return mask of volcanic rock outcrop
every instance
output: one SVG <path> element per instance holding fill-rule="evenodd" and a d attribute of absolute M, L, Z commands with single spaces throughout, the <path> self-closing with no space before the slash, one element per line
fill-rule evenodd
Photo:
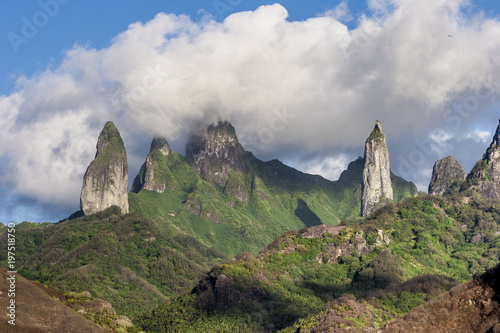
<path fill-rule="evenodd" d="M 478 161 L 468 176 L 467 179 L 472 188 L 478 192 L 483 198 L 500 199 L 500 124 L 499 124 L 494 135 L 493 139 L 482 160 Z"/>
<path fill-rule="evenodd" d="M 148 154 L 145 162 L 142 166 L 139 173 L 134 180 L 132 187 L 131 192 L 137 193 L 142 189 L 159 192 L 160 193 L 164 192 L 167 186 L 164 174 L 166 170 L 162 170 L 161 164 L 170 153 L 171 150 L 167 141 L 164 137 L 155 137 L 152 142 L 149 154 Z"/>
<path fill-rule="evenodd" d="M 429 194 L 441 196 L 447 193 L 453 192 L 457 192 L 460 188 L 461 183 L 466 179 L 466 175 L 463 169 L 453 156 L 449 156 L 437 161 L 434 165 L 431 180 L 428 189 Z"/>
<path fill-rule="evenodd" d="M 129 209 L 127 188 L 128 182 L 128 168 L 127 157 L 123 141 L 118 131 L 112 122 L 108 121 L 105 125 L 99 136 L 97 144 L 97 152 L 94 159 L 90 164 L 86 171 L 83 181 L 80 200 L 80 207 L 84 215 L 96 213 L 114 205 L 120 207 L 122 213 L 128 213 Z"/>
<path fill-rule="evenodd" d="M 365 143 L 363 177 L 362 188 L 361 211 L 361 216 L 367 216 L 377 208 L 379 203 L 385 200 L 393 200 L 393 190 L 392 186 L 388 148 L 386 144 L 385 135 L 382 129 L 381 123 L 377 119 L 373 130 Z"/>
<path fill-rule="evenodd" d="M 194 170 L 201 178 L 222 188 L 226 194 L 236 197 L 237 200 L 248 203 L 249 195 L 244 179 L 244 174 L 248 172 L 248 165 L 245 156 L 245 151 L 239 142 L 236 136 L 234 127 L 229 122 L 225 121 L 209 126 L 200 134 L 191 135 L 186 146 L 186 152 L 187 158 L 192 160 L 194 164 Z"/>

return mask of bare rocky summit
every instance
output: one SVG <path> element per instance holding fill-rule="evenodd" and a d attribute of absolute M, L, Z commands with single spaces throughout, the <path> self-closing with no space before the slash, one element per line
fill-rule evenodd
<path fill-rule="evenodd" d="M 389 155 L 384 132 L 383 132 L 381 124 L 377 119 L 373 130 L 365 143 L 363 176 L 362 187 L 361 216 L 366 216 L 373 212 L 378 207 L 380 202 L 387 200 L 393 200 L 393 191 L 391 177 Z"/>
<path fill-rule="evenodd" d="M 499 123 L 492 141 L 483 158 L 479 161 L 476 164 L 469 174 L 467 179 L 472 189 L 479 193 L 482 197 L 492 199 L 500 199 L 500 125 Z"/>
<path fill-rule="evenodd" d="M 80 200 L 80 207 L 84 215 L 87 215 L 101 211 L 114 205 L 119 207 L 122 213 L 128 213 L 129 209 L 127 188 L 128 182 L 128 168 L 127 157 L 123 141 L 118 131 L 112 122 L 108 121 L 105 125 L 99 136 L 97 144 L 97 152 L 95 157 L 88 167 L 84 176 Z"/>
<path fill-rule="evenodd" d="M 461 183 L 466 179 L 466 175 L 463 169 L 453 156 L 448 156 L 438 161 L 434 164 L 433 171 L 430 184 L 429 183 L 428 192 L 429 194 L 441 196 L 447 193 L 459 190 Z"/>
<path fill-rule="evenodd" d="M 166 181 L 162 175 L 163 169 L 162 171 L 161 163 L 164 158 L 170 154 L 171 150 L 166 138 L 162 137 L 155 137 L 152 142 L 149 154 L 148 154 L 145 162 L 142 166 L 139 173 L 134 180 L 131 191 L 137 193 L 142 189 L 159 192 L 160 193 L 164 192 L 167 186 Z"/>
<path fill-rule="evenodd" d="M 236 199 L 242 202 L 248 202 L 249 198 L 249 192 L 247 188 L 247 184 L 241 179 L 244 174 L 248 172 L 248 165 L 245 156 L 245 151 L 239 142 L 233 126 L 229 122 L 225 121 L 207 127 L 205 131 L 191 135 L 186 146 L 186 152 L 187 158 L 192 160 L 194 164 L 194 170 L 202 179 L 214 184 L 224 189 L 225 194 L 236 197 Z"/>

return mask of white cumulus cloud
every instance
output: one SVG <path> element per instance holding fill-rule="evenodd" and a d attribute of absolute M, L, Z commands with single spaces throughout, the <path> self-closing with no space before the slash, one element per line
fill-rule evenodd
<path fill-rule="evenodd" d="M 176 147 L 182 147 L 188 132 L 199 121 L 209 122 L 224 118 L 233 123 L 242 143 L 262 158 L 295 159 L 300 166 L 306 156 L 323 156 L 316 166 L 303 165 L 307 170 L 335 178 L 344 162 L 337 159 L 343 151 L 361 151 L 376 118 L 382 122 L 390 145 L 393 170 L 398 167 L 398 158 L 414 148 L 406 146 L 412 137 L 428 138 L 430 132 L 456 125 L 457 130 L 481 116 L 492 102 L 498 99 L 500 84 L 494 79 L 500 77 L 500 22 L 480 15 L 467 16 L 460 10 L 468 4 L 465 0 L 378 1 L 370 1 L 371 14 L 359 18 L 357 28 L 351 31 L 333 15 L 325 15 L 298 22 L 288 21 L 286 9 L 280 5 L 263 6 L 253 11 L 234 13 L 221 22 L 205 18 L 196 23 L 186 16 L 161 13 L 149 22 L 135 22 L 113 39 L 108 47 L 100 49 L 77 45 L 66 53 L 61 63 L 33 76 L 18 78 L 18 85 L 10 96 L 0 96 L 0 154 L 2 165 L 0 185 L 11 189 L 15 194 L 32 198 L 41 203 L 63 203 L 77 207 L 83 173 L 95 154 L 95 140 L 106 120 L 113 120 L 124 137 L 132 169 L 137 170 L 147 151 L 140 151 L 141 142 L 156 134 L 164 135 Z M 460 114 L 450 110 L 452 104 L 466 102 Z M 407 178 L 422 178 L 418 172 L 408 172 Z M 435 161 L 424 161 L 432 166 Z"/>

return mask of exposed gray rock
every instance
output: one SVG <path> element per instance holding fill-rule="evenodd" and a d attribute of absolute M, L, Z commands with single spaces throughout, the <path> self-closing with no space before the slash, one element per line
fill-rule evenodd
<path fill-rule="evenodd" d="M 438 161 L 434 164 L 433 171 L 430 184 L 429 183 L 428 192 L 429 194 L 441 196 L 446 193 L 457 192 L 460 188 L 460 186 L 466 178 L 466 175 L 463 169 L 453 156 L 448 156 Z"/>
<path fill-rule="evenodd" d="M 200 134 L 191 135 L 186 146 L 186 156 L 194 162 L 194 171 L 203 179 L 219 186 L 223 188 L 226 194 L 234 197 L 238 200 L 244 202 L 248 202 L 249 198 L 248 184 L 244 182 L 244 174 L 248 172 L 248 166 L 245 157 L 245 152 L 238 140 L 236 136 L 234 127 L 226 121 L 220 122 L 216 125 L 211 125 L 204 131 Z"/>
<path fill-rule="evenodd" d="M 319 253 L 316 259 L 319 263 L 329 264 L 336 263 L 339 257 L 345 257 L 353 255 L 355 252 L 359 256 L 368 254 L 376 248 L 376 247 L 390 244 L 390 238 L 379 228 L 375 236 L 375 243 L 368 245 L 363 231 L 359 231 L 354 234 L 353 242 L 349 239 L 345 239 L 339 243 L 332 242 L 328 244 L 324 250 Z M 311 227 L 308 230 L 302 233 L 302 238 L 321 238 L 325 233 L 331 235 L 334 237 L 342 235 L 342 231 L 346 230 L 346 226 L 340 226 L 321 225 L 317 226 Z M 301 245 L 295 245 L 286 248 L 280 251 L 282 253 L 291 253 L 296 251 Z"/>
<path fill-rule="evenodd" d="M 493 139 L 482 160 L 478 161 L 467 177 L 467 179 L 469 186 L 485 198 L 496 199 L 500 199 L 500 124 L 499 124 L 494 135 Z"/>
<path fill-rule="evenodd" d="M 134 180 L 132 187 L 131 192 L 137 193 L 142 189 L 159 192 L 160 193 L 164 192 L 167 186 L 166 181 L 161 175 L 162 172 L 160 164 L 162 159 L 170 154 L 170 148 L 167 140 L 163 137 L 155 137 L 152 142 L 149 154 L 147 155 L 145 163 L 142 165 L 139 173 Z"/>
<path fill-rule="evenodd" d="M 382 201 L 389 200 L 393 200 L 393 191 L 391 179 L 389 156 L 384 133 L 382 129 L 381 123 L 377 120 L 374 128 L 367 140 L 366 139 L 364 154 L 364 163 L 362 189 L 361 216 L 367 216 L 377 208 Z"/>
<path fill-rule="evenodd" d="M 128 183 L 128 168 L 127 157 L 123 141 L 118 131 L 112 122 L 108 121 L 101 132 L 98 139 L 96 156 L 87 169 L 83 181 L 80 202 L 80 207 L 83 213 L 86 215 L 98 212 L 115 205 L 119 207 L 124 214 L 129 212 L 127 187 Z"/>

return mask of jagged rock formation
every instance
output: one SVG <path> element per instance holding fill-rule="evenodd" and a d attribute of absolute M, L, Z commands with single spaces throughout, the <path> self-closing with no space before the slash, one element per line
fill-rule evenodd
<path fill-rule="evenodd" d="M 337 262 L 340 256 L 344 257 L 351 256 L 355 253 L 360 256 L 368 254 L 376 248 L 382 245 L 390 245 L 390 238 L 380 229 L 378 229 L 373 244 L 368 245 L 363 231 L 356 232 L 353 238 L 353 242 L 349 239 L 344 240 L 341 244 L 330 243 L 315 259 L 320 263 L 329 264 Z M 333 236 L 340 235 L 343 230 L 347 230 L 345 226 L 340 226 L 320 225 L 309 228 L 302 235 L 303 238 L 321 238 L 326 233 L 333 235 Z M 280 252 L 287 253 L 294 252 L 297 248 L 288 247 Z"/>
<path fill-rule="evenodd" d="M 468 185 L 480 194 L 483 198 L 500 199 L 500 124 L 499 124 L 494 135 L 493 139 L 482 160 L 478 161 L 467 177 Z"/>
<path fill-rule="evenodd" d="M 80 205 L 82 212 L 86 215 L 98 212 L 114 205 L 119 206 L 123 214 L 129 212 L 127 187 L 128 183 L 128 168 L 127 157 L 123 141 L 118 131 L 112 122 L 108 121 L 101 132 L 98 139 L 96 156 L 87 169 L 83 180 L 83 184 L 81 192 Z"/>
<path fill-rule="evenodd" d="M 459 191 L 460 186 L 466 178 L 466 175 L 463 169 L 453 156 L 449 156 L 437 161 L 434 165 L 431 180 L 428 189 L 428 194 L 441 196 L 446 193 Z"/>
<path fill-rule="evenodd" d="M 364 154 L 364 163 L 362 189 L 361 215 L 366 216 L 375 210 L 380 202 L 388 199 L 393 201 L 393 191 L 391 179 L 389 156 L 384 133 L 382 129 L 381 123 L 377 120 L 374 128 L 367 140 L 366 139 Z"/>
<path fill-rule="evenodd" d="M 219 122 L 215 125 L 210 125 L 203 133 L 191 135 L 186 146 L 186 157 L 194 162 L 194 170 L 202 179 L 222 187 L 227 195 L 234 196 L 238 200 L 244 202 L 248 202 L 249 198 L 249 193 L 247 189 L 247 184 L 241 179 L 243 174 L 248 173 L 248 165 L 245 156 L 245 151 L 239 142 L 236 136 L 234 127 L 228 122 Z"/>
<path fill-rule="evenodd" d="M 134 180 L 131 190 L 131 192 L 137 193 L 142 189 L 159 192 L 160 193 L 164 192 L 167 186 L 165 177 L 163 177 L 164 170 L 162 170 L 162 163 L 165 157 L 170 154 L 170 148 L 167 140 L 163 137 L 155 137 L 152 142 L 149 154 L 148 154 L 145 162 L 142 166 L 139 173 Z"/>

